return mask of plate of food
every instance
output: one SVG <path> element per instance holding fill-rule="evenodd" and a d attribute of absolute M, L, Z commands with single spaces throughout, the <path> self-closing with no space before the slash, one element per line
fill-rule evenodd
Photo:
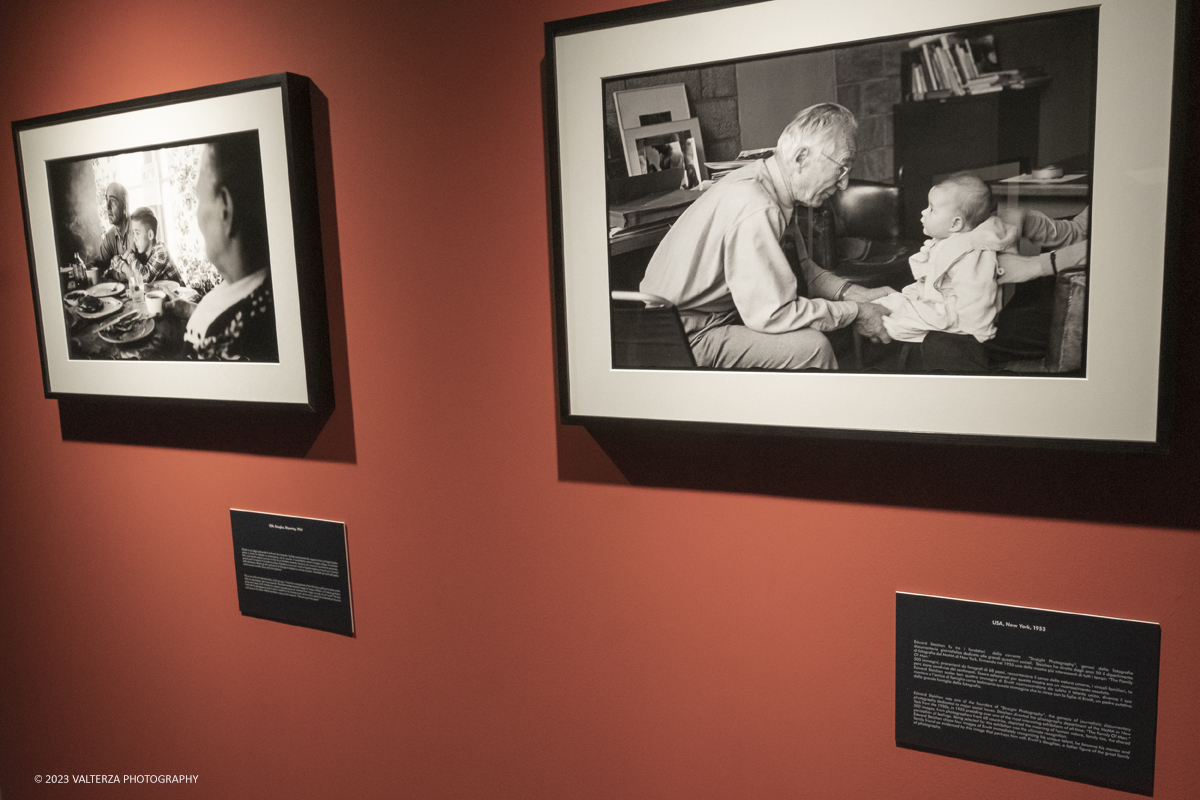
<path fill-rule="evenodd" d="M 135 315 L 127 315 L 116 320 L 97 332 L 99 337 L 105 341 L 115 344 L 125 344 L 143 339 L 151 333 L 155 326 L 154 320 L 149 318 L 142 318 Z"/>
<path fill-rule="evenodd" d="M 95 297 L 107 297 L 119 294 L 125 290 L 126 286 L 122 283 L 114 281 L 101 283 L 88 289 L 87 293 Z"/>
<path fill-rule="evenodd" d="M 64 300 L 68 306 L 73 308 L 77 306 L 82 298 L 91 296 L 84 290 L 75 290 L 66 293 L 64 296 Z"/>
<path fill-rule="evenodd" d="M 122 302 L 112 297 L 96 297 L 85 292 L 82 297 L 78 298 L 74 304 L 76 313 L 81 317 L 88 319 L 95 319 L 110 315 L 122 307 Z"/>

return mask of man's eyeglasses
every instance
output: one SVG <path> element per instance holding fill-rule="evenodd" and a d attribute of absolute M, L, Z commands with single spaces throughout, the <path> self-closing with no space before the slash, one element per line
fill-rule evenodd
<path fill-rule="evenodd" d="M 817 151 L 825 158 L 839 167 L 839 171 L 837 180 L 840 181 L 847 176 L 852 169 L 853 165 L 844 165 L 822 151 Z"/>

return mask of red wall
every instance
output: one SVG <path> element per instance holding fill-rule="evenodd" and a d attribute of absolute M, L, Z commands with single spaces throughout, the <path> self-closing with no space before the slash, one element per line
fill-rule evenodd
<path fill-rule="evenodd" d="M 663 469 L 639 473 L 637 443 L 556 427 L 539 67 L 543 21 L 608 9 L 595 0 L 344 2 L 83 3 L 48 0 L 0 9 L 0 120 L 5 121 L 286 70 L 310 76 L 329 100 L 337 237 L 332 254 L 339 409 L 307 458 L 66 440 L 56 403 L 43 398 L 14 160 L 0 157 L 0 782 L 4 800 L 47 797 L 412 798 L 812 797 L 829 798 L 1101 798 L 1112 791 L 898 748 L 893 743 L 894 591 L 905 590 L 1157 621 L 1163 630 L 1156 797 L 1200 797 L 1200 592 L 1195 477 L 1200 459 L 1194 321 L 1185 314 L 1181 401 L 1173 455 L 1126 457 L 673 435 L 655 455 Z M 348 526 L 358 637 L 348 638 L 239 616 L 227 509 L 233 507 L 344 520 Z M 41 774 L 198 773 L 196 787 L 51 787 L 32 780 Z M 889 477 L 913 460 L 934 475 L 957 475 L 949 496 L 920 498 Z M 686 466 L 701 454 L 716 454 L 705 475 L 728 469 L 728 482 L 688 480 Z M 1200 299 L 1196 278 L 1185 276 L 1179 289 L 1186 308 Z M 1200 248 L 1189 230 L 1183 242 L 1186 265 Z M 1185 220 L 1194 224 L 1200 204 L 1188 197 Z"/>

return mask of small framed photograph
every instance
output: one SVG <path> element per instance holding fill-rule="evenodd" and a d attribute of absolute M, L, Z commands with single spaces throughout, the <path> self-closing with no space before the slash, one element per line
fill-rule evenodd
<path fill-rule="evenodd" d="M 619 127 L 624 130 L 667 122 L 683 120 L 690 117 L 685 85 L 677 83 L 643 88 L 622 90 L 614 93 L 614 103 Z"/>
<path fill-rule="evenodd" d="M 13 128 L 46 395 L 52 398 L 78 396 L 253 403 L 322 410 L 333 402 L 309 80 L 299 75 L 281 74 L 13 122 Z"/>
<path fill-rule="evenodd" d="M 564 423 L 635 420 L 822 436 L 1003 443 L 1155 452 L 1165 449 L 1170 385 L 1180 187 L 1172 178 L 1184 145 L 1185 58 L 1175 44 L 1188 38 L 1189 6 L 1176 0 L 1116 0 L 1085 8 L 1069 0 L 855 0 L 825 5 L 789 0 L 661 3 L 546 24 L 546 104 L 559 408 Z M 645 175 L 664 166 L 697 167 L 699 182 L 665 188 Z M 649 114 L 666 114 L 663 97 L 690 114 L 686 120 L 625 119 L 631 91 Z"/>
<path fill-rule="evenodd" d="M 708 175 L 704 163 L 704 151 L 698 119 L 692 118 L 674 122 L 667 122 L 623 131 L 627 164 L 630 176 L 641 175 L 673 169 L 684 169 L 684 178 L 679 188 L 697 189 Z"/>

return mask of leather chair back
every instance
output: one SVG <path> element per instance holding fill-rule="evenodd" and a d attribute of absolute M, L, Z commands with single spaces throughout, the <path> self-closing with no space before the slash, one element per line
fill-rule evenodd
<path fill-rule="evenodd" d="M 851 180 L 846 190 L 838 192 L 830 201 L 836 222 L 838 236 L 864 239 L 877 242 L 898 242 L 902 236 L 902 191 L 899 186 L 858 180 Z"/>

